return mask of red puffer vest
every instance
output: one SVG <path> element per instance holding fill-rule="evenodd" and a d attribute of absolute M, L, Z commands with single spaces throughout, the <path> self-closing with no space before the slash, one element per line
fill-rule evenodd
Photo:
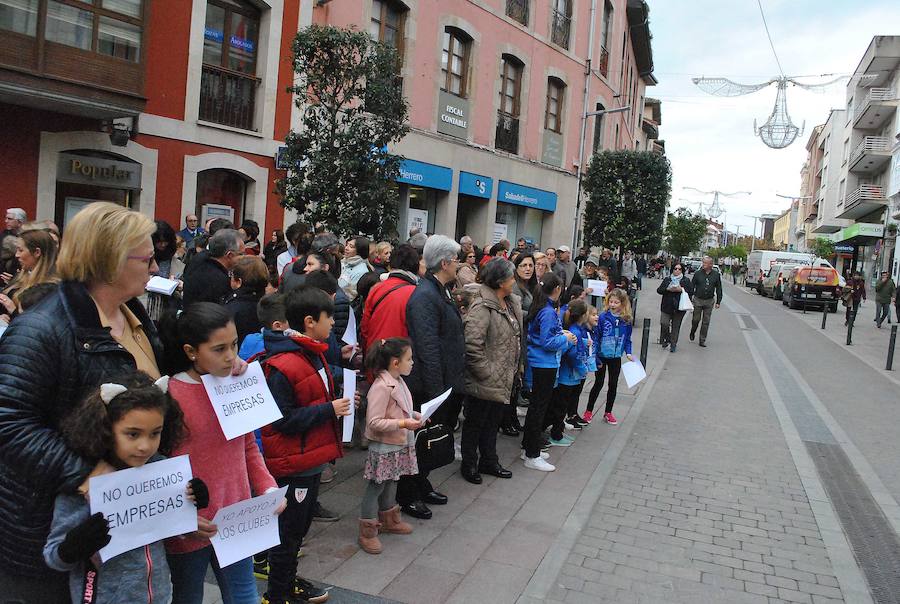
<path fill-rule="evenodd" d="M 340 423 L 337 419 L 313 427 L 304 434 L 285 435 L 266 425 L 261 429 L 265 463 L 272 475 L 277 478 L 295 475 L 342 457 Z M 303 337 L 290 338 L 301 347 L 301 351 L 276 354 L 262 361 L 264 369 L 275 368 L 285 376 L 293 387 L 296 407 L 307 407 L 332 401 L 334 388 L 331 374 L 323 354 L 328 348 L 328 344 Z M 328 384 L 326 388 L 310 357 L 318 357 L 327 375 Z"/>

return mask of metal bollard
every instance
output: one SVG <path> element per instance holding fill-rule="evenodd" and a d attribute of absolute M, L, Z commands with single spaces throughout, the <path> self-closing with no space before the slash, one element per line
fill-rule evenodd
<path fill-rule="evenodd" d="M 826 322 L 828 314 L 828 305 L 826 304 L 824 305 L 823 306 L 823 315 L 822 320 L 821 329 L 826 329 Z"/>
<path fill-rule="evenodd" d="M 892 370 L 893 359 L 898 328 L 897 325 L 892 325 L 891 330 L 886 367 L 886 370 Z"/>
<path fill-rule="evenodd" d="M 856 311 L 851 311 L 850 316 L 847 327 L 846 345 L 852 345 L 852 332 L 855 321 L 856 315 Z"/>
<path fill-rule="evenodd" d="M 642 342 L 641 344 L 640 359 L 641 363 L 646 369 L 647 363 L 647 358 L 649 346 L 650 329 L 651 319 L 649 318 L 643 318 Z"/>

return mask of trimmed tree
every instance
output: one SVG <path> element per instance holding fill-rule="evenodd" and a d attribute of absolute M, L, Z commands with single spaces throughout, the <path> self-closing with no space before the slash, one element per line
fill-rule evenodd
<path fill-rule="evenodd" d="M 834 246 L 834 242 L 828 239 L 821 237 L 819 237 L 814 240 L 811 251 L 819 258 L 827 259 L 833 257 L 835 253 Z"/>
<path fill-rule="evenodd" d="M 402 158 L 388 153 L 388 145 L 399 141 L 408 131 L 406 124 L 408 109 L 398 78 L 398 56 L 395 48 L 373 41 L 366 32 L 313 25 L 297 33 L 293 42 L 293 68 L 297 75 L 297 83 L 288 90 L 298 96 L 296 102 L 301 111 L 301 128 L 287 135 L 285 160 L 291 167 L 286 178 L 280 183 L 285 207 L 295 209 L 308 222 L 321 223 L 334 232 L 343 235 L 366 234 L 376 238 L 385 238 L 396 232 L 398 197 L 394 184 Z"/>
<path fill-rule="evenodd" d="M 671 189 L 671 167 L 667 157 L 655 153 L 624 150 L 620 151 L 606 151 L 594 155 L 583 181 L 583 187 L 588 197 L 585 205 L 583 231 L 584 241 L 589 244 L 634 251 L 640 253 L 656 253 L 660 248 L 664 218 Z"/>
<path fill-rule="evenodd" d="M 693 251 L 699 249 L 701 241 L 706 232 L 707 220 L 703 215 L 695 214 L 685 208 L 679 208 L 673 213 L 669 213 L 665 231 L 665 248 L 668 252 L 677 257 L 688 255 Z"/>

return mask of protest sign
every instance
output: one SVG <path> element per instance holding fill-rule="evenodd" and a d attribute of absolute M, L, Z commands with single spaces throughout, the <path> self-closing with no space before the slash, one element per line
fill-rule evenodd
<path fill-rule="evenodd" d="M 169 537 L 197 531 L 197 511 L 195 505 L 188 500 L 186 490 L 192 474 L 188 456 L 184 455 L 90 478 L 89 486 L 90 510 L 92 514 L 101 512 L 109 523 L 111 539 L 110 543 L 99 551 L 101 559 L 104 562 L 119 554 Z"/>
<path fill-rule="evenodd" d="M 357 335 L 357 324 L 354 312 L 352 308 L 349 309 L 347 326 L 343 335 L 342 336 L 342 341 L 347 344 L 356 346 L 358 342 Z"/>
<path fill-rule="evenodd" d="M 604 297 L 607 291 L 608 285 L 607 281 L 600 280 L 588 279 L 586 287 L 593 290 L 590 295 L 600 297 Z"/>
<path fill-rule="evenodd" d="M 631 361 L 623 364 L 621 368 L 621 372 L 627 384 L 628 388 L 632 388 L 646 378 L 646 373 L 644 368 L 639 361 Z"/>
<path fill-rule="evenodd" d="M 219 530 L 210 540 L 213 546 L 219 566 L 224 567 L 280 544 L 278 520 L 274 512 L 284 498 L 287 490 L 286 486 L 274 491 L 221 508 L 212 520 Z"/>
<path fill-rule="evenodd" d="M 421 407 L 421 421 L 424 423 L 450 395 L 452 391 L 452 388 L 448 388 L 448 390 L 431 400 L 425 403 Z"/>
<path fill-rule="evenodd" d="M 201 378 L 227 441 L 249 433 L 283 417 L 269 389 L 262 369 L 258 361 L 249 364 L 245 373 L 239 376 L 218 377 L 207 374 Z"/>
<path fill-rule="evenodd" d="M 352 438 L 354 424 L 355 412 L 356 373 L 354 369 L 349 369 L 343 368 L 343 397 L 350 399 L 350 414 L 342 417 L 343 425 L 343 442 L 350 442 Z"/>

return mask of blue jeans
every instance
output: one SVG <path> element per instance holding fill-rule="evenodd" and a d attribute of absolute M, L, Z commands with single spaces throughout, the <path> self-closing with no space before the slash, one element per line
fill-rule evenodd
<path fill-rule="evenodd" d="M 258 604 L 260 600 L 253 571 L 252 557 L 234 563 L 224 568 L 220 568 L 211 545 L 202 549 L 184 554 L 169 554 L 167 558 L 170 569 L 173 588 L 172 604 L 199 604 L 203 603 L 204 579 L 211 563 L 221 593 L 224 604 Z"/>

